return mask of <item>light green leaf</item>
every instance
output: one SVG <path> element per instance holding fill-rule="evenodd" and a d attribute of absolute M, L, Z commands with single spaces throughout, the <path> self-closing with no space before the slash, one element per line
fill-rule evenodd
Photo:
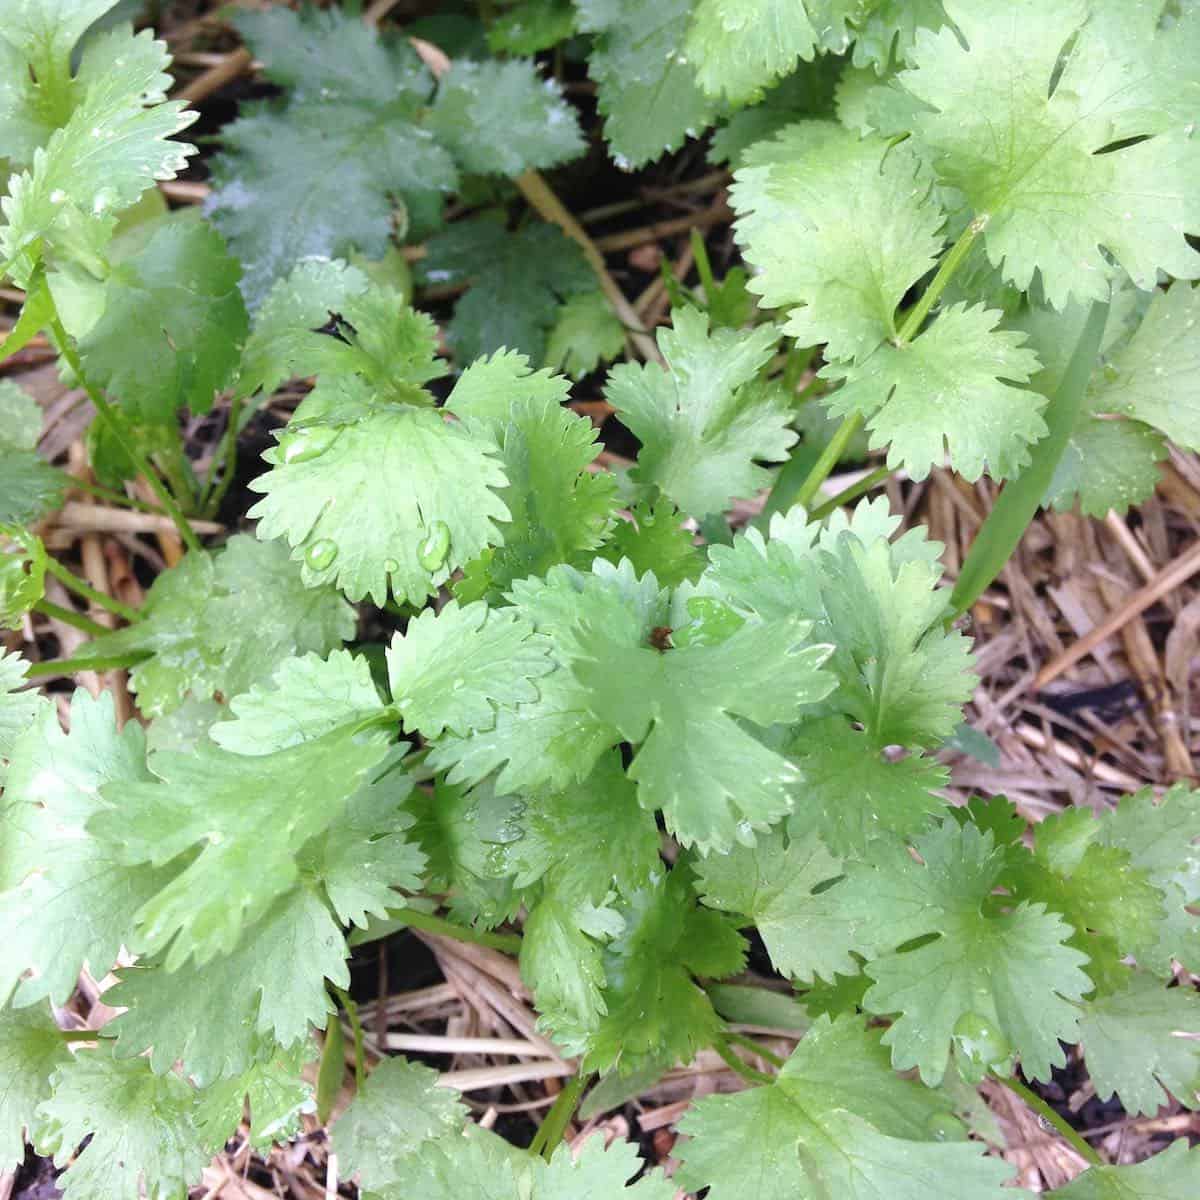
<path fill-rule="evenodd" d="M 830 121 L 802 121 L 746 153 L 730 196 L 737 215 L 736 232 L 747 258 L 760 271 L 748 284 L 766 306 L 789 310 L 784 330 L 803 346 L 827 344 L 830 358 L 860 360 L 897 333 L 895 313 L 905 293 L 932 267 L 942 246 L 943 213 L 930 194 L 930 174 L 910 148 L 873 136 L 861 138 Z"/>
<path fill-rule="evenodd" d="M 25 1156 L 25 1139 L 32 1140 L 37 1123 L 37 1108 L 50 1094 L 50 1080 L 55 1071 L 69 1062 L 71 1054 L 47 1007 L 38 1006 L 22 1009 L 0 1008 L 0 1094 L 0 1168 L 7 1172 L 19 1167 Z"/>
<path fill-rule="evenodd" d="M 749 1194 L 760 1200 L 877 1200 L 1003 1200 L 1010 1192 L 1001 1186 L 1012 1170 L 1003 1162 L 981 1154 L 982 1146 L 962 1140 L 939 1141 L 956 1123 L 946 1097 L 913 1081 L 900 1079 L 890 1071 L 876 1031 L 864 1031 L 861 1018 L 847 1017 L 831 1024 L 826 1017 L 816 1022 L 773 1084 L 725 1097 L 705 1097 L 679 1123 L 688 1140 L 683 1147 L 680 1181 L 692 1191 L 707 1186 L 712 1200 L 725 1200 Z"/>
<path fill-rule="evenodd" d="M 770 473 L 757 463 L 782 461 L 797 435 L 789 428 L 789 400 L 784 392 L 756 383 L 757 374 L 773 354 L 779 331 L 768 324 L 748 333 L 722 329 L 709 331 L 707 317 L 697 309 L 685 308 L 674 312 L 674 329 L 659 331 L 658 343 L 668 366 L 622 364 L 611 370 L 605 395 L 642 444 L 633 476 L 639 482 L 655 485 L 682 510 L 696 517 L 725 510 L 733 498 L 750 496 L 770 482 Z"/>
<path fill-rule="evenodd" d="M 676 586 L 686 580 L 695 581 L 704 565 L 692 532 L 683 525 L 680 513 L 669 502 L 661 501 L 654 505 L 643 502 L 632 506 L 629 519 L 618 519 L 610 529 L 608 539 L 598 552 L 602 557 L 615 564 L 626 558 L 638 573 L 652 572 L 659 581 L 668 586 Z"/>
<path fill-rule="evenodd" d="M 0 524 L 0 628 L 17 629 L 22 627 L 26 614 L 44 597 L 47 554 L 40 538 L 20 527 Z"/>
<path fill-rule="evenodd" d="M 45 702 L 34 690 L 20 690 L 25 686 L 28 663 L 17 654 L 0 650 L 0 785 L 4 784 L 12 751 L 20 734 L 32 724 Z"/>
<path fill-rule="evenodd" d="M 213 1153 L 221 1151 L 231 1131 L 240 1126 L 246 1106 L 250 1113 L 250 1142 L 255 1149 L 265 1153 L 273 1143 L 285 1142 L 302 1132 L 301 1116 L 314 1111 L 313 1090 L 300 1073 L 308 1056 L 306 1045 L 296 1051 L 276 1054 L 270 1059 L 257 1063 L 240 1076 L 218 1082 L 205 1089 L 198 1098 L 197 1125 Z"/>
<path fill-rule="evenodd" d="M 387 651 L 388 676 L 394 704 L 407 731 L 420 730 L 424 736 L 437 737 L 447 729 L 459 736 L 494 726 L 497 709 L 538 700 L 538 689 L 533 680 L 554 669 L 547 640 L 533 636 L 533 628 L 510 609 L 490 609 L 480 601 L 461 608 L 453 599 L 438 612 L 426 610 L 410 621 L 404 633 L 395 635 Z"/>
<path fill-rule="evenodd" d="M 1054 1200 L 1191 1200 L 1200 1181 L 1200 1155 L 1190 1152 L 1181 1139 L 1142 1163 L 1128 1166 L 1098 1166 L 1089 1168 L 1069 1184 L 1048 1194 Z"/>
<path fill-rule="evenodd" d="M 548 336 L 544 360 L 546 366 L 563 372 L 574 380 L 579 380 L 597 369 L 601 363 L 611 361 L 620 355 L 625 343 L 625 330 L 604 294 L 599 289 L 570 296 L 560 308 L 555 323 Z"/>

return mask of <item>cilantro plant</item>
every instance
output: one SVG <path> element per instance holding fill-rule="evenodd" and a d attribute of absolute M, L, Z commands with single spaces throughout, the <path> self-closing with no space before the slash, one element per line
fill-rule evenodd
<path fill-rule="evenodd" d="M 0 654 L 0 1170 L 20 1162 L 26 1137 L 59 1164 L 70 1200 L 182 1196 L 240 1124 L 256 1147 L 287 1139 L 342 1076 L 341 1009 L 357 1032 L 357 1095 L 331 1134 L 340 1162 L 369 1196 L 541 1198 L 675 1195 L 1003 1200 L 1011 1171 L 975 1137 L 973 1087 L 990 1079 L 1030 1102 L 1088 1164 L 1062 1200 L 1196 1195 L 1200 1157 L 1180 1144 L 1136 1166 L 1109 1166 L 1033 1091 L 1080 1046 L 1097 1094 L 1149 1115 L 1167 1098 L 1200 1104 L 1200 1000 L 1174 969 L 1200 970 L 1200 791 L 1137 792 L 1104 813 L 1069 808 L 1032 831 L 1003 797 L 950 805 L 939 751 L 955 733 L 973 686 L 970 640 L 956 623 L 997 574 L 1041 503 L 1099 514 L 1146 499 L 1169 443 L 1198 450 L 1200 219 L 1200 5 L 1113 0 L 665 0 L 519 0 L 490 15 L 480 40 L 496 57 L 458 57 L 337 8 L 246 10 L 235 23 L 275 91 L 220 130 L 206 213 L 167 212 L 154 186 L 186 169 L 193 111 L 170 99 L 165 43 L 103 18 L 112 1 L 15 0 L 0 16 L 0 149 L 11 165 L 0 228 L 0 267 L 25 300 L 2 357 L 44 335 L 95 414 L 87 439 L 98 492 L 171 521 L 187 550 L 134 608 L 94 590 L 46 549 L 41 521 L 77 483 L 37 456 L 41 410 L 16 382 L 0 383 L 0 624 L 18 630 L 32 610 L 81 627 L 89 640 L 65 663 Z M 479 1127 L 427 1067 L 390 1057 L 366 1073 L 347 965 L 352 947 L 410 926 L 514 951 L 546 1036 L 577 1068 L 526 1151 Z M 734 164 L 735 235 L 746 264 L 718 283 L 699 243 L 705 297 L 679 294 L 671 325 L 647 336 L 589 240 L 538 173 L 584 153 L 578 114 L 531 53 L 584 54 L 609 152 L 620 167 L 639 166 L 718 125 L 711 154 Z M 647 1170 L 630 1143 L 558 1145 L 585 1086 L 636 1087 L 711 1048 L 748 1086 L 698 1101 L 682 1120 L 678 1178 Z M 939 547 L 872 498 L 817 496 L 842 456 L 871 450 L 914 480 L 938 468 L 1006 484 L 952 591 L 943 585 Z M 738 1056 L 729 980 L 744 970 L 752 929 L 804 1008 L 805 1037 L 767 1074 Z M 304 394 L 253 479 L 245 527 L 205 546 L 193 520 L 229 495 L 247 417 L 295 380 Z M 610 367 L 602 395 L 639 447 L 629 470 L 607 469 L 593 423 L 570 407 L 571 383 L 621 355 L 627 338 L 641 358 Z M 111 694 L 76 691 L 66 712 L 28 685 L 37 677 L 125 667 L 142 718 L 119 727 Z M 85 966 L 99 978 L 118 962 L 111 1023 L 65 1037 L 55 1020 Z M 222 410 L 227 431 L 207 464 L 187 453 L 180 418 Z M 445 332 L 412 304 L 403 241 L 425 287 L 456 289 Z M 111 630 L 46 596 L 48 579 L 112 611 Z M 733 529 L 727 513 L 765 492 L 764 516 Z M 153 504 L 119 490 L 136 478 L 153 489 Z M 448 193 L 473 215 L 448 220 Z"/>

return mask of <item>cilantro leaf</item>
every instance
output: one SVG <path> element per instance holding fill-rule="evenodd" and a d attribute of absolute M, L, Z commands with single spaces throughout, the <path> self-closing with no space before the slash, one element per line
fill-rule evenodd
<path fill-rule="evenodd" d="M 246 1107 L 250 1112 L 249 1142 L 256 1149 L 263 1153 L 274 1143 L 287 1141 L 302 1132 L 301 1115 L 314 1111 L 313 1089 L 300 1075 L 307 1056 L 307 1045 L 294 1051 L 282 1052 L 255 1064 L 240 1076 L 216 1082 L 200 1092 L 195 1120 L 207 1146 L 216 1154 L 224 1146 L 231 1130 L 240 1127 Z"/>
<path fill-rule="evenodd" d="M 884 832 L 910 838 L 930 824 L 930 818 L 944 811 L 946 802 L 933 793 L 947 783 L 947 772 L 935 760 L 916 754 L 895 761 L 880 753 L 865 733 L 857 730 L 839 717 L 811 722 L 800 729 L 787 750 L 804 778 L 787 829 L 793 839 L 813 832 L 834 854 L 847 856 L 863 854 L 870 840 Z"/>
<path fill-rule="evenodd" d="M 858 918 L 847 918 L 842 912 L 837 888 L 821 888 L 842 876 L 842 864 L 812 835 L 786 839 L 778 830 L 758 837 L 753 847 L 738 846 L 726 855 L 711 855 L 697 863 L 698 889 L 705 904 L 752 920 L 766 946 L 773 965 L 781 973 L 809 982 L 819 975 L 832 982 L 836 974 L 853 975 L 857 966 L 850 950 L 866 948 L 870 941 L 859 932 Z"/>
<path fill-rule="evenodd" d="M 717 104 L 701 90 L 685 49 L 692 0 L 669 0 L 649 11 L 636 0 L 577 0 L 579 30 L 597 37 L 588 61 L 588 72 L 597 85 L 599 110 L 604 118 L 604 133 L 616 162 L 624 169 L 640 166 L 678 148 L 687 137 L 696 136 L 710 123 Z"/>
<path fill-rule="evenodd" d="M 44 596 L 47 556 L 41 539 L 19 527 L 0 525 L 0 628 L 17 629 L 22 627 L 26 615 Z"/>
<path fill-rule="evenodd" d="M 407 731 L 420 730 L 424 736 L 437 737 L 448 728 L 460 736 L 494 725 L 496 710 L 538 699 L 538 689 L 533 680 L 555 668 L 545 640 L 533 636 L 533 628 L 510 609 L 491 610 L 480 601 L 461 608 L 453 599 L 437 613 L 427 609 L 410 621 L 404 633 L 395 635 L 387 651 L 388 676 L 394 704 Z"/>
<path fill-rule="evenodd" d="M 757 461 L 781 462 L 797 436 L 789 427 L 790 406 L 785 393 L 756 383 L 756 375 L 771 357 L 778 339 L 778 330 L 768 324 L 748 333 L 722 329 L 708 330 L 708 317 L 697 309 L 676 309 L 673 329 L 659 331 L 658 343 L 668 366 L 621 364 L 610 372 L 605 396 L 642 444 L 633 478 L 656 486 L 682 510 L 696 517 L 726 510 L 731 498 L 751 496 L 772 478 Z"/>
<path fill-rule="evenodd" d="M 81 689 L 72 697 L 70 733 L 61 732 L 55 707 L 41 704 L 35 719 L 13 743 L 4 799 L 4 819 L 8 831 L 0 852 L 0 927 L 6 948 L 0 980 L 0 994 L 24 1006 L 46 997 L 65 1004 L 85 961 L 102 976 L 129 940 L 136 912 L 165 882 L 164 872 L 125 862 L 115 849 L 88 835 L 87 824 L 109 807 L 100 790 L 111 782 L 119 793 L 147 780 L 143 730 L 133 721 L 117 732 L 112 697 L 107 691 L 94 701 Z"/>
<path fill-rule="evenodd" d="M 141 249 L 118 264 L 105 282 L 103 313 L 80 342 L 79 349 L 89 380 L 115 395 L 134 420 L 168 422 L 182 405 L 199 414 L 210 410 L 216 392 L 224 387 L 236 366 L 249 321 L 237 286 L 241 268 L 227 254 L 220 235 L 192 214 L 165 217 L 154 225 Z"/>
<path fill-rule="evenodd" d="M 605 1012 L 591 1035 L 584 1067 L 602 1072 L 615 1068 L 627 1074 L 648 1060 L 686 1063 L 715 1036 L 721 1024 L 705 992 L 692 980 L 692 973 L 719 978 L 742 969 L 746 945 L 729 923 L 715 912 L 698 908 L 684 873 L 676 870 L 636 893 L 619 911 L 624 920 L 624 931 L 603 949 Z"/>
<path fill-rule="evenodd" d="M 368 661 L 345 651 L 334 651 L 323 659 L 315 653 L 282 660 L 268 684 L 260 683 L 228 702 L 233 719 L 217 722 L 208 732 L 213 741 L 235 754 L 262 755 L 318 738 L 341 726 L 356 724 L 383 711 L 383 704 L 373 682 Z"/>
<path fill-rule="evenodd" d="M 996 479 L 1016 474 L 1029 461 L 1028 446 L 1047 433 L 1041 414 L 1046 399 L 1040 393 L 1012 385 L 1029 381 L 1039 362 L 1021 334 L 997 328 L 1002 314 L 982 307 L 956 304 L 948 306 L 926 332 L 904 346 L 885 344 L 860 365 L 827 367 L 824 376 L 842 383 L 827 403 L 832 414 L 842 417 L 854 412 L 866 417 L 873 450 L 888 446 L 888 466 L 905 468 L 914 479 L 925 479 L 931 467 L 943 464 L 947 447 L 955 468 L 968 480 L 978 479 L 985 469 Z"/>
<path fill-rule="evenodd" d="M 946 1097 L 891 1073 L 877 1032 L 863 1030 L 861 1018 L 845 1017 L 833 1024 L 826 1017 L 816 1021 L 774 1083 L 732 1096 L 704 1098 L 687 1113 L 678 1126 L 689 1138 L 682 1150 L 681 1182 L 692 1191 L 707 1186 L 712 1200 L 726 1200 L 749 1191 L 761 1200 L 814 1200 L 827 1196 L 864 1200 L 885 1196 L 901 1200 L 1002 1200 L 1009 1192 L 1001 1186 L 1011 1169 L 966 1140 L 938 1142 L 938 1132 L 955 1123 Z"/>
<path fill-rule="evenodd" d="M 295 1045 L 309 1035 L 309 1026 L 324 1028 L 331 1006 L 324 981 L 345 989 L 350 983 L 345 939 L 327 906 L 310 890 L 301 886 L 280 897 L 260 920 L 250 926 L 232 952 L 202 966 L 190 962 L 172 971 L 159 964 L 121 969 L 119 984 L 107 993 L 115 1006 L 128 1008 L 112 1024 L 118 1058 L 130 1058 L 150 1049 L 149 1063 L 157 1074 L 169 1073 L 177 1060 L 200 1087 L 247 1071 L 262 1055 Z M 223 997 L 219 1008 L 212 1003 L 214 994 Z"/>
<path fill-rule="evenodd" d="M 751 842 L 753 830 L 765 828 L 791 809 L 791 789 L 800 776 L 791 763 L 746 731 L 733 717 L 742 717 L 761 726 L 797 720 L 805 704 L 817 702 L 832 690 L 835 680 L 820 668 L 831 652 L 828 646 L 809 644 L 810 623 L 794 620 L 746 625 L 720 644 L 682 647 L 663 652 L 647 646 L 615 644 L 605 627 L 584 625 L 579 636 L 580 656 L 571 664 L 575 677 L 586 690 L 589 709 L 639 747 L 628 775 L 639 783 L 639 799 L 647 809 L 662 808 L 667 826 L 685 845 L 697 845 L 703 852 L 728 850 L 735 840 Z M 710 753 L 713 746 L 723 747 L 719 757 Z"/>
<path fill-rule="evenodd" d="M 458 301 L 446 335 L 459 360 L 464 364 L 505 349 L 518 351 L 539 363 L 544 358 L 547 336 L 556 323 L 564 300 L 595 289 L 595 277 L 578 246 L 556 227 L 544 222 L 532 223 L 510 233 L 499 220 L 484 217 L 456 222 L 426 241 L 427 254 L 418 266 L 420 276 L 428 285 L 471 283 L 467 293 Z"/>
<path fill-rule="evenodd" d="M 659 581 L 668 586 L 675 586 L 686 580 L 694 582 L 703 568 L 703 560 L 690 530 L 683 525 L 679 512 L 667 502 L 661 501 L 654 505 L 644 502 L 633 505 L 629 519 L 619 519 L 613 523 L 606 542 L 599 550 L 600 556 L 615 564 L 627 558 L 638 573 L 652 572 Z"/>
<path fill-rule="evenodd" d="M 448 1137 L 462 1126 L 466 1113 L 452 1090 L 437 1086 L 437 1073 L 427 1067 L 398 1058 L 385 1058 L 372 1070 L 351 1105 L 333 1127 L 332 1144 L 346 1170 L 360 1175 L 363 1187 L 375 1193 L 405 1181 L 412 1168 L 411 1158 L 424 1142 Z"/>
<path fill-rule="evenodd" d="M 191 553 L 177 566 L 159 575 L 147 594 L 143 621 L 92 640 L 79 656 L 100 658 L 148 651 L 153 657 L 133 668 L 130 681 L 143 712 L 154 717 L 175 709 L 190 692 L 197 700 L 219 692 L 230 697 L 267 678 L 284 657 L 307 652 L 322 654 L 354 634 L 354 611 L 330 589 L 306 588 L 283 547 L 257 541 L 252 536 L 238 534 L 217 555 Z"/>
<path fill-rule="evenodd" d="M 913 68 L 899 75 L 900 83 L 925 106 L 915 113 L 915 133 L 933 159 L 940 181 L 961 193 L 969 210 L 985 224 L 983 235 L 989 259 L 1012 282 L 1025 291 L 1037 270 L 1049 303 L 1060 310 L 1070 298 L 1104 300 L 1115 271 L 1102 249 L 1144 290 L 1153 289 L 1159 270 L 1184 279 L 1200 275 L 1200 259 L 1184 238 L 1184 231 L 1200 227 L 1200 149 L 1190 137 L 1187 114 L 1163 113 L 1160 105 L 1146 103 L 1145 82 L 1158 66 L 1153 41 L 1117 36 L 1119 25 L 1086 21 L 1091 6 L 1079 0 L 1048 6 L 1036 0 L 1022 0 L 999 9 L 983 0 L 945 0 L 944 7 L 957 29 L 918 33 Z M 1157 39 L 1181 37 L 1179 30 L 1163 29 Z"/>
<path fill-rule="evenodd" d="M 563 102 L 557 81 L 540 79 L 532 60 L 474 62 L 459 59 L 439 81 L 438 93 L 429 117 L 429 130 L 448 148 L 465 173 L 515 176 L 527 169 L 545 169 L 573 159 L 583 152 L 585 145 L 574 111 Z"/>
<path fill-rule="evenodd" d="M 10 272 L 21 285 L 29 281 L 38 241 L 98 266 L 115 224 L 115 213 L 132 204 L 155 180 L 173 178 L 185 165 L 193 146 L 169 140 L 196 119 L 180 102 L 163 102 L 168 78 L 163 72 L 169 60 L 164 47 L 147 32 L 135 36 L 127 29 L 118 29 L 91 40 L 82 58 L 76 84 L 81 96 L 69 119 L 36 154 L 30 169 L 11 179 L 7 195 L 0 204 L 7 222 L 0 227 L 0 255 L 10 263 Z"/>
<path fill-rule="evenodd" d="M 46 702 L 36 691 L 21 690 L 27 682 L 26 675 L 28 664 L 17 654 L 0 650 L 0 785 L 4 784 L 13 748 L 19 735 L 33 723 Z"/>
<path fill-rule="evenodd" d="M 897 332 L 895 313 L 906 291 L 933 266 L 942 245 L 943 213 L 930 195 L 930 175 L 908 146 L 891 146 L 883 137 L 859 137 L 831 121 L 802 121 L 749 151 L 736 175 L 730 199 L 737 214 L 736 233 L 748 260 L 761 270 L 748 284 L 766 306 L 789 310 L 784 330 L 802 345 L 827 344 L 829 357 L 842 360 L 863 359 Z"/>
<path fill-rule="evenodd" d="M 991 912 L 988 900 L 1004 866 L 1005 849 L 995 847 L 991 834 L 948 820 L 913 842 L 923 862 L 916 863 L 901 842 L 880 842 L 865 862 L 847 864 L 847 880 L 837 890 L 845 918 L 866 923 L 887 912 L 886 928 L 878 928 L 877 941 L 883 953 L 870 958 L 864 970 L 875 981 L 864 1000 L 871 1012 L 900 1014 L 885 1036 L 897 1069 L 918 1068 L 925 1083 L 935 1086 L 945 1075 L 952 1042 L 958 1041 L 976 1074 L 1006 1059 L 1011 1046 L 1029 1077 L 1047 1078 L 1050 1068 L 1066 1061 L 1058 1041 L 1077 1042 L 1078 1014 L 1074 1004 L 1094 986 L 1081 967 L 1088 957 L 1066 944 L 1072 929 L 1059 917 L 1037 904 L 1018 903 L 1007 912 Z M 972 1059 L 971 1048 L 987 1045 L 987 1061 Z M 915 949 L 904 943 L 933 936 Z"/>
<path fill-rule="evenodd" d="M 572 379 L 579 380 L 594 371 L 603 362 L 611 361 L 620 355 L 625 345 L 625 331 L 607 299 L 599 289 L 573 294 L 562 304 L 547 339 L 544 362 L 546 366 L 561 371 Z"/>
<path fill-rule="evenodd" d="M 1087 1001 L 1080 1022 L 1080 1039 L 1083 1045 L 1089 1074 L 1101 1099 L 1115 1094 L 1127 1113 L 1153 1115 L 1172 1095 L 1188 1108 L 1200 1106 L 1200 1047 L 1194 1039 L 1174 1036 L 1179 1033 L 1194 1035 L 1200 1031 L 1200 1000 L 1189 987 L 1164 988 L 1160 981 L 1129 971 L 1125 989 Z"/>
<path fill-rule="evenodd" d="M 475 361 L 462 375 L 445 406 L 473 427 L 483 430 L 494 440 L 510 484 L 499 493 L 513 519 L 502 526 L 503 544 L 488 551 L 468 566 L 455 591 L 462 599 L 494 598 L 517 579 L 543 574 L 558 562 L 586 568 L 611 521 L 617 501 L 614 479 L 608 473 L 587 471 L 599 449 L 592 423 L 562 406 L 567 390 L 566 381 L 543 372 L 530 372 L 525 356 L 510 352 Z"/>
<path fill-rule="evenodd" d="M 295 883 L 299 874 L 297 855 L 307 840 L 323 831 L 342 814 L 345 804 L 387 752 L 381 733 L 355 736 L 352 730 L 339 730 L 316 740 L 257 757 L 235 755 L 200 742 L 191 755 L 162 752 L 152 762 L 156 780 L 126 784 L 114 794 L 121 812 L 101 812 L 89 825 L 95 836 L 112 845 L 127 863 L 173 864 L 168 881 L 139 909 L 140 944 L 149 951 L 166 951 L 165 966 L 174 971 L 191 957 L 200 965 L 235 946 L 243 930 Z M 187 861 L 173 862 L 177 856 L 199 846 L 199 852 Z"/>
<path fill-rule="evenodd" d="M 1066 1186 L 1049 1193 L 1056 1200 L 1189 1200 L 1194 1193 L 1200 1163 L 1181 1139 L 1142 1163 L 1126 1166 L 1098 1166 L 1087 1169 Z"/>
<path fill-rule="evenodd" d="M 25 1137 L 34 1140 L 38 1105 L 50 1095 L 50 1080 L 55 1071 L 70 1061 L 70 1052 L 48 1009 L 43 1006 L 20 1009 L 0 1008 L 0 1076 L 5 1082 L 0 1088 L 0 1168 L 8 1172 L 20 1166 L 25 1154 Z"/>
<path fill-rule="evenodd" d="M 71 1167 L 60 1179 L 63 1194 L 73 1200 L 111 1200 L 115 1197 L 145 1195 L 148 1200 L 173 1200 L 199 1179 L 211 1156 L 195 1123 L 195 1091 L 176 1074 L 155 1075 L 146 1060 L 116 1060 L 107 1048 L 80 1052 L 54 1074 L 52 1096 L 40 1105 L 39 1151 L 53 1154 L 58 1165 Z M 83 1150 L 76 1152 L 82 1142 L 89 1141 Z"/>

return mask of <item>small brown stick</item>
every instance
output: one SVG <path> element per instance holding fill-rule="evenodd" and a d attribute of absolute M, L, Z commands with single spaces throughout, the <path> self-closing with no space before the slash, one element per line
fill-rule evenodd
<path fill-rule="evenodd" d="M 157 533 L 174 530 L 175 526 L 169 517 L 157 514 L 106 508 L 102 506 L 86 505 L 79 501 L 68 501 L 54 518 L 54 525 L 75 531 L 123 534 Z M 220 523 L 201 519 L 189 519 L 189 524 L 197 534 L 219 534 L 226 528 Z"/>
<path fill-rule="evenodd" d="M 724 203 L 659 222 L 653 222 L 638 228 L 603 236 L 595 240 L 595 247 L 602 252 L 617 252 L 631 249 L 640 245 L 689 231 L 693 227 L 702 229 L 731 220 L 733 213 Z"/>
<path fill-rule="evenodd" d="M 1101 623 L 1042 668 L 1034 682 L 1035 689 L 1040 690 L 1076 663 L 1086 657 L 1127 623 L 1200 571 L 1200 541 L 1156 575 L 1144 586 L 1133 593 Z"/>
<path fill-rule="evenodd" d="M 178 90 L 172 98 L 194 105 L 199 103 L 244 72 L 253 69 L 254 63 L 250 51 L 244 46 L 224 56 L 220 62 L 204 71 L 184 87 Z"/>

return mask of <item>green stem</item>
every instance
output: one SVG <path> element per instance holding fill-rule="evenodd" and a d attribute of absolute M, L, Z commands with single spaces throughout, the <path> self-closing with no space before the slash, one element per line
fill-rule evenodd
<path fill-rule="evenodd" d="M 1005 486 L 972 543 L 952 593 L 950 621 L 966 612 L 1000 573 L 1012 555 L 1046 495 L 1079 418 L 1087 385 L 1098 357 L 1108 313 L 1108 304 L 1096 302 L 1092 307 L 1060 383 L 1043 413 L 1050 432 L 1032 448 L 1030 464 Z"/>
<path fill-rule="evenodd" d="M 583 1089 L 591 1075 L 577 1072 L 561 1090 L 536 1133 L 529 1147 L 531 1153 L 540 1154 L 548 1161 L 560 1143 L 577 1106 Z"/>
<path fill-rule="evenodd" d="M 174 522 L 185 545 L 191 550 L 200 551 L 202 547 L 197 537 L 168 490 L 139 449 L 128 439 L 120 420 L 108 402 L 87 379 L 83 371 L 81 361 L 66 332 L 56 310 L 52 309 L 48 322 L 61 355 L 90 399 L 98 414 L 106 423 L 125 453 L 136 466 L 158 498 L 164 510 Z"/>
<path fill-rule="evenodd" d="M 93 588 L 48 554 L 45 563 L 45 569 L 65 586 L 92 602 L 121 617 L 132 624 L 143 620 L 143 615 L 135 609 L 112 597 Z"/>
<path fill-rule="evenodd" d="M 79 613 L 44 599 L 32 605 L 33 610 L 72 626 L 94 637 L 99 637 L 112 631 Z M 89 665 L 79 669 L 94 669 Z M 27 671 L 27 675 L 32 675 L 34 671 Z"/>
<path fill-rule="evenodd" d="M 128 496 L 122 493 L 72 476 L 70 487 L 107 500 L 140 511 L 156 515 L 167 515 L 160 509 L 143 501 Z"/>
<path fill-rule="evenodd" d="M 232 482 L 236 472 L 238 437 L 242 403 L 242 397 L 236 393 L 231 401 L 227 427 L 221 451 L 214 461 L 206 488 L 205 498 L 202 502 L 202 512 L 209 518 L 214 517 Z M 219 480 L 215 480 L 218 461 L 223 462 L 223 469 Z"/>
<path fill-rule="evenodd" d="M 523 939 L 518 935 L 497 934 L 469 928 L 425 912 L 408 908 L 388 909 L 389 916 L 399 919 L 407 925 L 420 930 L 487 947 L 511 954 L 519 954 Z"/>
<path fill-rule="evenodd" d="M 121 655 L 71 658 L 67 659 L 46 660 L 29 664 L 26 669 L 26 676 L 30 678 L 71 675 L 83 670 L 102 671 L 125 669 L 136 665 L 151 656 L 145 651 Z M 102 630 L 107 633 L 112 631 Z"/>
<path fill-rule="evenodd" d="M 777 1069 L 781 1069 L 786 1065 L 785 1060 L 747 1036 L 727 1030 L 724 1035 L 725 1039 L 731 1043 L 743 1046 Z"/>
<path fill-rule="evenodd" d="M 711 305 L 716 289 L 716 284 L 703 235 L 698 229 L 694 228 L 690 232 L 690 242 L 698 275 L 705 294 L 705 305 Z"/>
<path fill-rule="evenodd" d="M 774 1082 L 773 1077 L 751 1067 L 738 1057 L 728 1045 L 729 1034 L 717 1036 L 713 1043 L 713 1048 L 726 1064 L 736 1073 L 748 1082 L 755 1084 L 770 1084 Z"/>
<path fill-rule="evenodd" d="M 333 990 L 346 1013 L 350 1022 L 354 1039 L 356 1085 L 361 1089 L 366 1079 L 366 1074 L 364 1044 L 364 1035 L 356 1003 L 345 990 L 335 986 Z"/>
<path fill-rule="evenodd" d="M 908 313 L 895 340 L 897 346 L 903 348 L 916 336 L 932 308 L 966 257 L 977 235 L 986 225 L 986 218 L 976 217 L 967 226 L 943 259 L 929 285 L 918 301 Z M 864 417 L 860 412 L 853 412 L 845 418 L 796 495 L 795 504 L 807 507 L 837 463 L 850 441 L 863 425 Z"/>
<path fill-rule="evenodd" d="M 810 516 L 813 521 L 822 519 L 838 508 L 847 504 L 861 496 L 891 476 L 892 472 L 890 467 L 884 465 L 877 468 L 866 476 L 811 511 Z"/>
<path fill-rule="evenodd" d="M 840 460 L 850 442 L 859 431 L 864 423 L 864 416 L 859 412 L 853 412 L 845 418 L 825 447 L 817 461 L 796 493 L 794 504 L 807 508 L 822 484 Z"/>
<path fill-rule="evenodd" d="M 94 1042 L 104 1038 L 113 1036 L 97 1030 L 59 1030 L 59 1034 L 62 1040 L 68 1043 L 87 1042 Z"/>
<path fill-rule="evenodd" d="M 1103 1165 L 1103 1159 L 1066 1120 L 1061 1117 L 1051 1106 L 1024 1084 L 1012 1076 L 1004 1077 L 997 1076 L 998 1081 L 1020 1098 L 1036 1113 L 1057 1131 L 1085 1161 L 1096 1166 Z"/>

